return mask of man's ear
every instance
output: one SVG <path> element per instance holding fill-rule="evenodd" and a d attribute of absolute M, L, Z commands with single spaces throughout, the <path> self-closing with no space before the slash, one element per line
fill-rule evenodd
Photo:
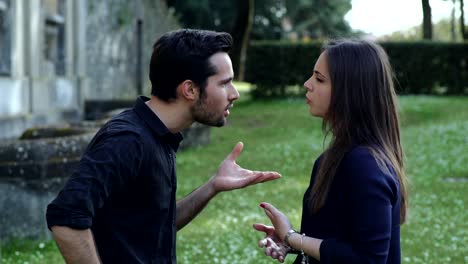
<path fill-rule="evenodd" d="M 190 101 L 195 100 L 198 98 L 199 94 L 199 89 L 192 80 L 186 80 L 181 83 L 180 83 L 178 87 L 178 91 L 183 98 Z"/>

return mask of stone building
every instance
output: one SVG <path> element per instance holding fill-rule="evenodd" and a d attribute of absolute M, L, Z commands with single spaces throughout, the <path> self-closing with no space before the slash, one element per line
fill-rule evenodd
<path fill-rule="evenodd" d="M 0 213 L 0 252 L 3 239 L 14 237 L 48 237 L 44 214 L 46 206 L 56 194 L 79 160 L 82 151 L 94 133 L 88 132 L 82 135 L 52 138 L 23 140 L 16 139 L 28 128 L 33 127 L 53 126 L 83 120 L 85 102 L 100 99 L 112 100 L 123 99 L 134 100 L 137 94 L 149 94 L 148 66 L 153 43 L 161 34 L 178 26 L 170 11 L 166 7 L 162 0 L 0 0 Z"/>
<path fill-rule="evenodd" d="M 0 94 L 0 138 L 10 138 L 18 135 L 26 128 L 32 125 L 58 122 L 65 119 L 78 117 L 86 85 L 86 55 L 85 50 L 78 47 L 85 45 L 85 35 L 86 31 L 84 21 L 86 17 L 85 1 L 69 1 L 13 0 L 0 0 Z"/>
<path fill-rule="evenodd" d="M 138 94 L 149 94 L 147 72 L 153 41 L 164 32 L 177 27 L 177 23 L 163 1 L 141 0 L 130 1 L 120 0 L 0 0 L 0 139 L 15 138 L 27 128 L 36 125 L 55 124 L 66 121 L 74 121 L 82 118 L 84 101 L 92 99 L 118 99 L 133 98 Z"/>

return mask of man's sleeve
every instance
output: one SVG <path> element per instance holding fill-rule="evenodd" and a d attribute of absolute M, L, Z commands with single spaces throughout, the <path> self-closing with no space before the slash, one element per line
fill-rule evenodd
<path fill-rule="evenodd" d="M 107 137 L 103 136 L 95 143 L 92 142 L 84 154 L 78 166 L 56 198 L 48 205 L 46 214 L 47 224 L 49 229 L 54 225 L 65 226 L 77 229 L 85 229 L 90 228 L 97 209 L 102 207 L 111 193 L 123 187 L 128 180 L 136 176 L 141 165 L 142 155 L 142 145 L 138 135 L 131 133 L 111 136 Z"/>

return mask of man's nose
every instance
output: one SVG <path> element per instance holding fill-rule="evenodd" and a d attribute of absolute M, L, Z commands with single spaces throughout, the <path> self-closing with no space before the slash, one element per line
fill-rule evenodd
<path fill-rule="evenodd" d="M 240 96 L 239 92 L 238 91 L 235 87 L 234 85 L 230 86 L 232 87 L 229 99 L 233 101 L 238 99 Z"/>

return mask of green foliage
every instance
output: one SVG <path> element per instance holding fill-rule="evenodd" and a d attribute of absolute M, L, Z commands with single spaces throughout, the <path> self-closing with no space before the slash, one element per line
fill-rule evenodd
<path fill-rule="evenodd" d="M 264 255 L 256 242 L 264 236 L 251 228 L 253 223 L 269 223 L 258 204 L 263 201 L 271 202 L 285 213 L 297 229 L 300 224 L 302 197 L 309 183 L 313 162 L 323 150 L 323 136 L 321 132 L 321 120 L 310 116 L 303 99 L 288 99 L 277 101 L 256 101 L 246 100 L 236 103 L 226 127 L 212 129 L 212 141 L 210 145 L 191 149 L 177 154 L 178 174 L 178 199 L 184 196 L 203 183 L 213 174 L 222 160 L 232 149 L 237 141 L 244 141 L 244 150 L 238 159 L 238 164 L 249 169 L 278 171 L 283 175 L 280 180 L 257 185 L 245 189 L 219 194 L 193 222 L 178 233 L 177 249 L 178 263 L 231 263 L 235 264 L 264 263 L 276 263 Z M 451 263 L 467 263 L 466 246 L 468 242 L 467 211 L 468 165 L 466 152 L 468 124 L 468 97 L 402 96 L 399 101 L 402 118 L 402 139 L 406 157 L 406 172 L 410 181 L 410 208 L 408 222 L 402 226 L 402 263 L 423 263 L 428 264 Z M 4 245 L 2 252 L 2 263 L 41 263 L 54 264 L 63 262 L 53 242 L 20 241 Z M 285 263 L 292 263 L 294 257 L 288 257 Z M 44 256 L 39 259 L 37 251 Z"/>
<path fill-rule="evenodd" d="M 277 40 L 283 38 L 284 32 L 281 22 L 281 20 L 284 15 L 286 11 L 284 4 L 282 0 L 255 0 L 255 12 L 252 31 L 251 34 L 251 39 L 255 40 L 270 39 L 275 39 Z"/>
<path fill-rule="evenodd" d="M 300 37 L 307 37 L 320 38 L 328 36 L 349 36 L 352 31 L 350 27 L 344 19 L 344 17 L 351 8 L 351 0 L 330 0 L 326 1 L 316 0 L 312 1 L 308 0 L 255 0 L 254 8 L 255 12 L 251 37 L 256 40 L 265 39 L 278 39 L 287 38 L 291 33 Z M 190 27 L 208 29 L 231 32 L 234 26 L 236 19 L 236 15 L 239 10 L 239 1 L 223 1 L 209 0 L 195 1 L 173 0 L 166 0 L 167 5 L 174 9 L 177 16 L 181 23 L 186 27 Z M 287 21 L 291 22 L 290 27 L 283 25 Z"/>
<path fill-rule="evenodd" d="M 286 1 L 276 0 L 257 0 L 256 5 L 254 26 L 252 34 L 252 39 L 258 40 L 273 39 L 300 38 L 315 38 L 313 39 L 335 36 L 349 36 L 353 34 L 351 28 L 344 18 L 346 14 L 351 8 L 351 0 L 331 0 L 327 1 L 315 0 L 290 0 Z"/>
<path fill-rule="evenodd" d="M 174 8 L 177 17 L 184 27 L 198 28 L 205 29 L 230 32 L 233 29 L 237 11 L 236 1 L 224 1 L 202 0 L 196 1 L 174 0 L 166 0 L 167 6 Z"/>
<path fill-rule="evenodd" d="M 461 41 L 462 37 L 460 31 L 460 24 L 455 22 L 454 39 L 452 39 L 451 30 L 451 24 L 450 19 L 444 19 L 434 24 L 433 25 L 433 36 L 432 40 L 437 41 L 444 41 L 448 42 L 453 41 Z M 382 41 L 396 42 L 397 41 L 420 41 L 422 38 L 422 26 L 416 26 L 410 28 L 406 30 L 398 31 L 388 35 L 378 38 Z"/>
<path fill-rule="evenodd" d="M 384 48 L 390 57 L 390 61 L 394 68 L 399 85 L 399 92 L 405 94 L 466 94 L 468 86 L 468 43 L 423 42 L 391 42 L 381 43 Z"/>
<path fill-rule="evenodd" d="M 400 94 L 466 94 L 468 89 L 468 43 L 457 43 L 427 42 L 421 41 L 419 42 L 384 42 L 380 43 L 387 52 L 394 69 L 398 81 L 397 89 Z M 322 42 L 299 43 L 277 42 L 254 42 L 249 49 L 246 65 L 246 81 L 256 84 L 253 93 L 256 98 L 269 97 L 280 97 L 303 93 L 302 89 L 291 89 L 287 86 L 296 86 L 301 87 L 303 83 L 311 74 L 316 60 L 321 52 Z"/>
<path fill-rule="evenodd" d="M 351 28 L 344 18 L 347 13 L 351 10 L 351 0 L 330 0 L 326 1 L 318 0 L 297 0 L 295 1 L 285 1 L 287 12 L 286 16 L 291 20 L 293 26 L 292 31 L 298 33 L 300 37 L 311 37 L 315 39 L 319 38 L 328 37 L 348 36 L 352 32 Z"/>
<path fill-rule="evenodd" d="M 246 80 L 256 85 L 252 93 L 253 97 L 257 98 L 270 97 L 282 97 L 286 95 L 295 95 L 300 94 L 304 90 L 291 88 L 287 89 L 287 86 L 301 85 L 311 75 L 316 60 L 320 54 L 322 44 L 318 42 L 292 44 L 288 42 L 263 42 L 257 42 L 249 48 L 246 65 Z"/>
<path fill-rule="evenodd" d="M 43 264 L 62 263 L 64 262 L 62 257 L 59 253 L 54 241 L 50 240 L 45 241 L 19 240 L 13 240 L 4 246 L 0 248 L 0 263 L 5 264 L 22 264 L 26 263 L 37 264 Z"/>

